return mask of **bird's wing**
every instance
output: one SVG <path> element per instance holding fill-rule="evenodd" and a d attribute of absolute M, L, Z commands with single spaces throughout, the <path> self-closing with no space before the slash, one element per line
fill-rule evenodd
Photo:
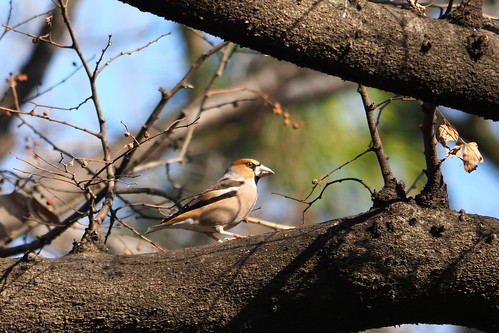
<path fill-rule="evenodd" d="M 191 218 L 196 219 L 201 209 L 207 205 L 211 204 L 218 201 L 236 196 L 238 190 L 244 181 L 237 180 L 226 178 L 228 179 L 220 179 L 214 186 L 203 192 L 188 202 L 176 213 L 163 220 L 162 224 L 172 224 L 185 219 Z"/>

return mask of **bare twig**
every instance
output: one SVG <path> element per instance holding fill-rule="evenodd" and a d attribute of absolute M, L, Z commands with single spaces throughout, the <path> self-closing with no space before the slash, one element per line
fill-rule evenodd
<path fill-rule="evenodd" d="M 188 81 L 205 60 L 228 44 L 230 42 L 222 42 L 212 48 L 208 51 L 202 54 L 191 66 L 188 72 L 184 76 L 173 88 L 168 91 L 162 88 L 160 90 L 162 96 L 158 104 L 149 117 L 136 136 L 136 140 L 140 142 L 149 135 L 150 130 L 159 117 L 160 114 L 166 105 L 175 94 L 181 90 L 189 86 Z M 133 168 L 141 162 L 137 160 L 130 164 L 135 150 L 134 150 L 129 154 L 127 154 L 120 165 L 117 170 L 118 175 L 123 173 Z M 179 116 L 177 119 L 181 119 L 185 118 L 184 114 Z M 179 123 L 175 122 L 174 128 Z"/>
<path fill-rule="evenodd" d="M 152 241 L 148 238 L 144 236 L 136 230 L 121 219 L 116 217 L 117 221 L 132 232 L 137 236 L 143 240 L 148 243 L 153 247 L 157 249 L 162 252 L 166 252 L 168 250 L 166 250 Z"/>
<path fill-rule="evenodd" d="M 44 246 L 51 243 L 56 238 L 59 236 L 69 228 L 77 221 L 84 216 L 87 212 L 91 212 L 91 208 L 94 202 L 102 200 L 107 192 L 105 188 L 94 195 L 94 197 L 87 199 L 76 211 L 62 222 L 63 226 L 53 228 L 48 232 L 29 243 L 24 244 L 8 248 L 0 248 L 0 257 L 6 257 L 16 255 L 27 251 L 31 251 L 42 248 Z"/>
<path fill-rule="evenodd" d="M 144 139 L 140 143 L 134 136 L 134 142 L 133 147 L 122 153 L 118 155 L 111 161 L 106 163 L 112 163 L 112 164 L 116 163 L 119 159 L 125 158 L 131 154 L 139 147 L 148 141 L 152 141 L 160 137 L 170 133 L 174 130 L 191 126 L 195 122 L 187 124 L 180 126 L 176 124 L 180 123 L 184 118 L 175 121 L 171 123 L 169 127 L 158 133 L 153 136 L 150 136 Z M 95 175 L 98 175 L 104 171 L 105 167 L 96 172 Z M 123 176 L 124 174 L 118 173 L 119 176 Z M 133 172 L 137 172 L 134 168 Z"/>
<path fill-rule="evenodd" d="M 102 55 L 98 62 L 96 66 L 95 75 L 99 75 L 102 71 L 114 61 L 124 55 L 130 55 L 136 52 L 138 52 L 144 49 L 157 42 L 161 39 L 171 34 L 172 33 L 166 33 L 149 42 L 146 44 L 131 51 L 121 52 L 115 56 L 109 59 L 104 65 L 99 68 L 98 65 L 99 65 L 101 61 L 105 51 L 111 44 L 111 36 L 109 36 L 109 41 L 107 46 L 105 50 L 103 50 Z"/>
<path fill-rule="evenodd" d="M 86 72 L 90 84 L 92 99 L 99 124 L 99 138 L 101 142 L 103 154 L 103 158 L 105 162 L 110 162 L 112 159 L 110 146 L 108 142 L 107 130 L 105 122 L 106 122 L 100 103 L 97 90 L 96 81 L 97 76 L 96 73 L 97 69 L 92 72 L 88 63 L 84 56 L 77 39 L 68 14 L 66 3 L 62 0 L 59 1 L 61 12 L 72 42 L 72 47 L 77 54 Z M 90 219 L 88 230 L 89 234 L 96 234 L 100 225 L 101 225 L 111 208 L 115 197 L 114 191 L 115 183 L 115 167 L 112 163 L 108 163 L 106 167 L 108 183 L 106 185 L 107 191 L 105 196 L 105 200 L 100 210 L 95 217 Z M 103 53 L 108 49 L 104 48 Z"/>
<path fill-rule="evenodd" d="M 35 42 L 39 42 L 39 41 L 61 48 L 70 48 L 70 46 L 66 46 L 55 42 L 50 39 L 49 36 L 39 36 L 29 33 L 24 32 L 9 26 L 2 24 L 2 28 L 3 27 L 8 31 L 13 31 L 31 38 Z"/>
<path fill-rule="evenodd" d="M 18 96 L 17 91 L 17 82 L 18 78 L 11 73 L 10 76 L 9 82 L 10 86 L 14 101 L 15 111 L 20 111 L 20 105 Z"/>
<path fill-rule="evenodd" d="M 292 226 L 280 224 L 275 222 L 267 221 L 262 219 L 251 217 L 247 217 L 244 221 L 248 223 L 256 224 L 260 225 L 277 230 L 287 230 L 297 228 L 294 226 Z"/>
<path fill-rule="evenodd" d="M 435 126 L 436 120 L 436 106 L 428 103 L 422 103 L 423 119 L 423 124 L 421 128 L 423 134 L 424 144 L 424 152 L 427 168 L 427 176 L 430 182 L 438 182 L 441 177 L 441 172 L 440 168 L 441 162 L 438 156 L 436 147 L 437 143 L 434 133 Z"/>
<path fill-rule="evenodd" d="M 13 7 L 13 0 L 9 0 L 9 11 L 7 17 L 7 19 L 5 25 L 8 26 L 10 25 L 10 21 L 12 17 Z M 0 36 L 0 40 L 4 37 L 9 30 L 6 28 L 5 28 L 3 33 Z"/>
<path fill-rule="evenodd" d="M 36 114 L 35 110 L 29 112 L 25 112 L 4 107 L 0 106 L 0 110 L 2 110 L 6 112 L 14 113 L 16 114 L 29 116 L 46 120 L 52 122 L 60 124 L 66 126 L 71 127 L 75 129 L 86 133 L 99 138 L 99 134 L 90 130 L 86 128 L 81 127 L 74 124 L 44 115 Z M 16 107 L 19 106 L 19 102 L 15 102 L 17 103 Z M 25 123 L 24 119 L 22 123 Z M 17 101 L 17 97 L 16 95 L 16 101 Z"/>
<path fill-rule="evenodd" d="M 365 182 L 360 179 L 351 177 L 346 177 L 348 178 L 343 178 L 339 179 L 326 183 L 324 187 L 316 198 L 308 202 L 305 203 L 307 203 L 307 207 L 303 210 L 303 214 L 302 221 L 304 221 L 304 217 L 307 210 L 317 201 L 321 199 L 324 193 L 329 186 L 334 184 L 336 183 L 340 183 L 344 181 L 353 181 L 357 182 L 361 184 L 368 190 L 372 197 L 374 193 L 374 192 Z"/>
<path fill-rule="evenodd" d="M 302 201 L 306 201 L 313 193 L 318 185 L 320 185 L 323 181 L 325 179 L 329 177 L 335 172 L 341 169 L 347 165 L 353 162 L 367 153 L 373 150 L 370 148 L 359 154 L 350 160 L 344 163 L 332 170 L 328 173 L 324 175 L 320 178 L 319 179 L 315 179 L 312 181 L 313 185 L 312 189 L 308 195 Z"/>
<path fill-rule="evenodd" d="M 291 200 L 301 203 L 308 205 L 302 212 L 302 224 L 305 220 L 305 214 L 312 205 L 319 200 L 321 200 L 327 188 L 331 185 L 345 181 L 354 181 L 359 183 L 365 187 L 368 190 L 372 197 L 375 193 L 365 182 L 360 179 L 351 177 L 346 177 L 348 178 L 343 178 L 334 180 L 325 184 L 319 195 L 312 200 L 308 201 L 307 200 L 311 194 L 308 195 L 306 199 L 298 199 L 285 195 L 278 193 L 271 193 L 277 195 L 278 195 Z"/>
<path fill-rule="evenodd" d="M 417 183 L 422 177 L 425 173 L 424 171 L 421 171 L 410 186 L 406 189 L 406 195 L 408 195 L 412 190 L 416 188 L 416 185 Z"/>
<path fill-rule="evenodd" d="M 201 99 L 199 110 L 195 116 L 196 118 L 200 117 L 200 116 L 203 111 L 204 105 L 207 100 L 209 96 L 208 93 L 221 76 L 223 71 L 229 60 L 232 43 L 224 42 L 225 44 L 221 51 L 222 57 L 214 75 L 213 76 L 205 89 L 205 93 Z M 189 145 L 192 139 L 195 128 L 195 126 L 191 126 L 188 130 L 183 144 L 179 153 L 176 158 L 171 161 L 173 162 L 184 162 L 186 152 Z"/>
<path fill-rule="evenodd" d="M 372 140 L 372 148 L 375 153 L 379 163 L 381 170 L 385 186 L 389 186 L 395 178 L 388 161 L 388 157 L 384 151 L 376 124 L 376 121 L 374 116 L 374 112 L 377 107 L 375 103 L 371 102 L 368 95 L 366 87 L 359 84 L 358 91 L 361 96 L 366 114 L 368 125 Z"/>
<path fill-rule="evenodd" d="M 436 106 L 429 103 L 422 103 L 423 119 L 423 124 L 421 128 L 423 136 L 424 146 L 424 152 L 426 163 L 426 168 L 425 173 L 427 177 L 427 182 L 423 190 L 416 198 L 417 202 L 423 206 L 442 207 L 449 207 L 448 195 L 441 171 L 441 164 L 442 162 L 438 157 L 436 146 L 437 142 L 434 134 L 436 119 Z"/>
<path fill-rule="evenodd" d="M 115 191 L 116 193 L 121 195 L 132 194 L 145 194 L 162 197 L 169 200 L 173 202 L 175 201 L 175 198 L 173 198 L 166 192 L 158 189 L 152 188 L 127 188 L 117 187 Z"/>
<path fill-rule="evenodd" d="M 382 190 L 373 194 L 373 203 L 375 207 L 383 205 L 392 200 L 401 199 L 405 199 L 405 191 L 402 183 L 397 181 L 391 169 L 388 159 L 389 159 L 383 148 L 381 139 L 376 124 L 376 119 L 374 115 L 374 112 L 378 106 L 374 103 L 370 101 L 366 87 L 362 85 L 359 85 L 358 90 L 362 100 L 366 114 L 367 121 L 372 140 L 372 149 L 375 153 L 380 167 L 382 176 L 384 183 Z"/>

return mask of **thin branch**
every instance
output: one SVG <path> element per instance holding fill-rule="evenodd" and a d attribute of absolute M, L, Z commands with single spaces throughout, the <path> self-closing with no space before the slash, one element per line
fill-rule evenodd
<path fill-rule="evenodd" d="M 99 66 L 102 61 L 105 54 L 112 44 L 112 35 L 108 35 L 108 41 L 106 45 L 102 51 L 100 56 L 98 60 L 96 61 L 95 68 L 93 72 L 93 77 L 96 77 L 102 70 L 103 69 L 99 70 Z"/>
<path fill-rule="evenodd" d="M 316 201 L 320 200 L 328 187 L 336 183 L 340 183 L 344 181 L 353 181 L 357 182 L 361 184 L 368 190 L 371 195 L 371 197 L 374 193 L 374 191 L 362 180 L 357 178 L 349 177 L 345 177 L 347 178 L 343 178 L 339 179 L 326 183 L 324 187 L 316 198 L 308 202 L 307 203 L 308 207 L 303 211 L 303 215 Z"/>
<path fill-rule="evenodd" d="M 33 251 L 51 243 L 52 241 L 63 233 L 88 212 L 91 212 L 91 208 L 94 202 L 99 202 L 107 194 L 107 190 L 104 188 L 83 203 L 80 207 L 61 223 L 63 226 L 53 228 L 45 234 L 28 243 L 8 248 L 0 248 L 0 257 L 6 257 L 15 255 L 29 251 Z"/>
<path fill-rule="evenodd" d="M 81 166 L 85 160 L 84 158 L 79 158 L 73 154 L 67 151 L 66 151 L 57 145 L 52 141 L 49 139 L 37 129 L 32 125 L 26 121 L 23 117 L 19 116 L 18 116 L 21 121 L 22 121 L 23 125 L 27 126 L 36 134 L 53 148 L 53 150 L 57 151 L 69 157 L 73 160 L 77 161 Z M 92 171 L 88 168 L 88 173 L 92 175 Z"/>
<path fill-rule="evenodd" d="M 52 8 L 46 11 L 35 15 L 8 28 L 11 30 L 10 28 L 16 28 L 29 22 L 39 17 L 46 16 L 52 12 L 54 11 L 55 7 Z M 10 1 L 10 6 L 11 6 L 8 19 L 6 24 L 7 26 L 10 21 L 10 19 L 12 11 L 12 1 Z"/>
<path fill-rule="evenodd" d="M 82 66 L 77 66 L 74 70 L 65 77 L 51 86 L 50 86 L 43 90 L 39 91 L 35 94 L 27 97 L 25 99 L 26 102 L 30 100 L 32 100 L 45 94 L 51 91 L 61 85 L 65 83 L 72 77 L 81 69 L 84 67 Z M 35 104 L 37 103 L 32 102 L 30 102 L 36 106 L 40 107 L 44 107 L 46 106 Z M 75 108 L 70 108 L 67 110 L 78 109 L 83 103 L 82 104 Z M 61 108 L 51 107 L 49 108 L 56 109 L 63 109 Z M 89 98 L 85 101 L 86 102 Z M 91 57 L 90 60 L 92 59 Z"/>
<path fill-rule="evenodd" d="M 312 189 L 310 192 L 302 201 L 306 201 L 313 193 L 318 185 L 320 185 L 323 181 L 325 179 L 329 177 L 335 172 L 341 169 L 347 165 L 353 162 L 367 153 L 372 151 L 371 147 L 348 161 L 344 163 L 332 170 L 328 173 L 324 175 L 320 178 L 319 179 L 315 179 L 312 181 L 313 185 Z"/>
<path fill-rule="evenodd" d="M 160 90 L 162 96 L 159 102 L 136 136 L 136 140 L 140 142 L 149 135 L 150 130 L 159 117 L 159 116 L 166 105 L 174 95 L 182 89 L 189 86 L 188 81 L 205 60 L 228 44 L 230 42 L 222 42 L 212 48 L 208 51 L 202 54 L 191 66 L 188 72 L 184 76 L 173 88 L 168 91 L 162 88 Z M 123 173 L 128 169 L 134 168 L 139 162 L 131 163 L 135 150 L 134 150 L 129 154 L 127 154 L 117 169 L 117 174 L 119 175 Z M 185 118 L 185 115 L 180 115 L 176 120 Z M 175 122 L 175 128 L 179 122 Z"/>
<path fill-rule="evenodd" d="M 96 67 L 98 69 L 95 71 L 95 75 L 99 75 L 102 71 L 114 61 L 123 56 L 124 55 L 130 55 L 136 52 L 138 52 L 144 49 L 157 42 L 161 39 L 171 34 L 172 33 L 166 33 L 149 42 L 146 44 L 131 51 L 123 52 L 121 52 L 115 56 L 109 59 L 103 66 L 99 68 L 98 68 L 98 64 L 99 64 L 102 58 L 100 59 Z M 109 42 L 111 41 L 111 39 L 110 41 L 111 36 L 109 36 Z M 104 55 L 103 51 L 102 56 Z M 110 45 L 109 43 L 107 44 Z"/>
<path fill-rule="evenodd" d="M 422 103 L 423 119 L 423 123 L 421 127 L 422 132 L 424 141 L 424 153 L 426 162 L 427 170 L 426 174 L 430 182 L 435 182 L 441 178 L 441 168 L 440 170 L 441 163 L 436 149 L 437 141 L 434 134 L 436 119 L 436 106 L 428 103 Z"/>
<path fill-rule="evenodd" d="M 170 124 L 169 127 L 158 133 L 153 136 L 149 136 L 142 141 L 137 144 L 137 140 L 134 136 L 133 140 L 134 140 L 133 146 L 126 151 L 116 156 L 112 161 L 106 162 L 101 163 L 109 163 L 113 164 L 122 158 L 126 159 L 125 158 L 130 155 L 139 147 L 145 143 L 154 140 L 159 137 L 163 136 L 172 132 L 173 130 L 188 127 L 195 123 L 197 120 L 191 123 L 180 126 L 176 124 L 181 122 L 185 118 L 178 119 Z M 102 168 L 95 173 L 96 176 L 103 172 L 107 168 L 105 167 Z M 118 173 L 119 176 L 117 178 L 125 174 Z M 136 172 L 134 168 L 133 172 Z"/>
<path fill-rule="evenodd" d="M 423 136 L 424 146 L 424 152 L 426 164 L 426 168 L 425 173 L 427 177 L 427 182 L 423 190 L 416 198 L 418 203 L 424 206 L 449 207 L 448 194 L 441 170 L 442 161 L 438 157 L 436 146 L 437 145 L 437 141 L 435 137 L 436 109 L 435 105 L 428 103 L 422 103 L 423 119 L 423 124 L 421 128 Z"/>
<path fill-rule="evenodd" d="M 4 24 L 2 24 L 2 28 L 3 26 L 7 31 L 11 30 L 15 32 L 26 36 L 32 38 L 33 42 L 36 43 L 41 41 L 42 42 L 61 48 L 71 48 L 71 46 L 66 46 L 52 41 L 51 39 L 44 36 L 39 36 L 21 31 L 9 26 Z"/>
<path fill-rule="evenodd" d="M 221 51 L 222 57 L 215 73 L 208 84 L 203 95 L 201 99 L 200 106 L 195 117 L 198 118 L 204 110 L 203 109 L 204 105 L 209 97 L 208 92 L 215 84 L 221 76 L 230 58 L 230 52 L 232 43 L 226 43 Z M 192 139 L 194 131 L 196 127 L 194 126 L 189 127 L 183 144 L 179 153 L 176 158 L 174 158 L 172 162 L 179 162 L 183 163 L 187 152 L 187 149 Z"/>
<path fill-rule="evenodd" d="M 90 130 L 65 121 L 59 120 L 58 119 L 49 117 L 50 116 L 36 114 L 36 111 L 34 110 L 27 112 L 22 111 L 8 108 L 0 106 L 0 110 L 2 110 L 6 112 L 15 113 L 17 114 L 29 116 L 46 120 L 52 122 L 67 126 L 86 133 L 99 138 L 99 134 Z M 16 103 L 16 107 L 17 107 L 19 103 L 17 101 Z M 17 95 L 16 97 L 16 102 L 17 100 Z M 24 119 L 23 122 L 24 124 Z"/>
<path fill-rule="evenodd" d="M 416 189 L 416 185 L 417 183 L 422 177 L 425 173 L 424 171 L 421 171 L 410 186 L 408 187 L 406 191 L 406 195 L 407 195 L 414 189 Z"/>
<path fill-rule="evenodd" d="M 13 7 L 13 0 L 9 0 L 9 11 L 7 17 L 7 19 L 5 25 L 10 25 L 10 21 L 12 17 Z M 6 28 L 5 28 L 3 33 L 0 36 L 0 41 L 6 35 L 9 30 Z"/>
<path fill-rule="evenodd" d="M 99 136 L 102 147 L 104 161 L 109 162 L 112 160 L 111 151 L 107 135 L 106 121 L 99 101 L 96 83 L 96 73 L 91 71 L 90 67 L 84 56 L 82 51 L 79 45 L 73 28 L 70 20 L 66 5 L 63 0 L 59 0 L 62 16 L 67 27 L 72 43 L 72 47 L 77 54 L 87 74 L 89 81 L 91 90 L 92 98 L 99 124 Z M 114 192 L 115 182 L 115 166 L 110 162 L 106 167 L 108 182 L 107 187 L 107 192 L 105 196 L 105 200 L 99 212 L 95 217 L 90 219 L 90 223 L 88 229 L 88 233 L 96 233 L 99 227 L 106 217 L 112 206 L 115 196 Z M 104 48 L 103 53 L 108 49 Z"/>
<path fill-rule="evenodd" d="M 153 188 L 127 188 L 117 187 L 115 190 L 116 194 L 124 195 L 133 194 L 146 194 L 150 195 L 159 196 L 174 202 L 176 201 L 174 197 L 173 199 L 167 192 L 157 189 Z"/>
<path fill-rule="evenodd" d="M 376 121 L 374 116 L 374 112 L 377 107 L 378 106 L 370 101 L 366 87 L 359 84 L 358 91 L 361 96 L 366 114 L 368 125 L 372 140 L 372 148 L 376 155 L 381 171 L 385 186 L 392 186 L 395 178 L 388 161 L 388 157 L 384 151 L 379 133 L 376 125 Z"/>
<path fill-rule="evenodd" d="M 157 249 L 162 252 L 166 252 L 168 251 L 158 245 L 148 238 L 143 235 L 135 229 L 129 225 L 121 219 L 117 217 L 115 217 L 117 221 L 132 232 L 141 239 L 149 244 L 153 247 Z"/>
<path fill-rule="evenodd" d="M 251 217 L 247 217 L 244 221 L 244 222 L 261 225 L 276 230 L 287 230 L 297 228 L 294 226 L 285 225 L 274 222 L 268 221 L 258 218 Z"/>
<path fill-rule="evenodd" d="M 15 111 L 20 111 L 20 107 L 19 100 L 17 92 L 17 82 L 18 78 L 11 73 L 10 76 L 9 82 L 10 86 L 14 101 Z"/>
<path fill-rule="evenodd" d="M 331 185 L 345 181 L 354 181 L 359 183 L 365 187 L 368 190 L 372 197 L 376 192 L 362 180 L 357 178 L 348 177 L 339 179 L 326 183 L 321 191 L 317 197 L 310 201 L 306 201 L 310 195 L 308 195 L 306 199 L 298 199 L 285 195 L 278 193 L 271 193 L 277 195 L 278 195 L 291 200 L 301 203 L 308 205 L 302 212 L 302 224 L 305 220 L 305 214 L 312 205 L 319 200 L 321 200 L 327 188 Z"/>

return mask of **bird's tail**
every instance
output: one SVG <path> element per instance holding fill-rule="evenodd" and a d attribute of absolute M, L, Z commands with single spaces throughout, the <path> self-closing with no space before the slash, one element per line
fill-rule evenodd
<path fill-rule="evenodd" d="M 145 234 L 148 234 L 162 229 L 170 227 L 169 226 L 169 224 L 163 223 L 155 225 L 154 225 L 148 228 Z"/>

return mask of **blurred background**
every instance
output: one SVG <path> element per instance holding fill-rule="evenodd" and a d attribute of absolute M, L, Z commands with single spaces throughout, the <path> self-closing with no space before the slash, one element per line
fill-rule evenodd
<path fill-rule="evenodd" d="M 225 48 L 229 61 L 221 76 L 216 76 L 222 56 L 217 53 L 205 61 L 189 80 L 190 86 L 172 97 L 155 126 L 155 134 L 168 127 L 180 114 L 199 115 L 190 140 L 186 129 L 176 131 L 161 142 L 161 146 L 122 181 L 121 188 L 149 188 L 161 190 L 175 200 L 197 193 L 215 182 L 233 160 L 243 157 L 254 157 L 277 173 L 259 182 L 259 200 L 251 216 L 290 226 L 313 224 L 366 211 L 371 207 L 370 193 L 358 183 L 347 181 L 327 187 L 322 198 L 305 211 L 308 205 L 289 198 L 305 199 L 313 189 L 313 182 L 369 149 L 370 138 L 361 101 L 353 83 L 283 62 L 236 45 Z M 77 54 L 71 48 L 61 48 L 38 41 L 35 36 L 45 36 L 56 43 L 71 45 L 67 31 L 59 18 L 52 14 L 52 1 L 12 1 L 0 1 L 0 20 L 3 25 L 0 34 L 0 97 L 0 106 L 13 109 L 12 76 L 27 74 L 27 80 L 18 80 L 17 93 L 21 99 L 20 108 L 26 114 L 19 117 L 1 113 L 0 122 L 2 195 L 20 189 L 32 195 L 62 219 L 70 214 L 85 199 L 82 192 L 54 180 L 37 177 L 41 168 L 51 169 L 50 164 L 65 165 L 81 182 L 89 177 L 87 172 L 57 150 L 69 151 L 78 162 L 87 161 L 89 169 L 96 170 L 102 167 L 101 141 L 82 130 L 98 131 L 98 122 L 93 104 L 88 99 L 91 95 L 88 79 Z M 162 19 L 118 2 L 72 1 L 70 9 L 74 31 L 83 54 L 93 70 L 102 56 L 101 66 L 121 52 L 138 51 L 118 57 L 101 72 L 96 83 L 114 157 L 123 152 L 132 138 L 123 136 L 125 132 L 137 133 L 161 98 L 160 87 L 169 90 L 179 82 L 199 56 L 222 40 Z M 499 125 L 458 111 L 441 108 L 442 113 L 456 127 L 463 139 L 477 142 L 485 161 L 470 175 L 463 169 L 463 162 L 455 157 L 442 163 L 452 209 L 499 218 Z M 395 100 L 383 108 L 379 123 L 382 139 L 396 176 L 405 182 L 413 197 L 423 188 L 426 178 L 420 174 L 425 167 L 420 127 L 422 119 L 419 102 L 412 100 Z M 162 216 L 154 205 L 169 207 L 173 204 L 160 195 L 139 193 L 120 197 L 117 202 L 117 217 L 141 234 Z M 349 177 L 360 178 L 373 189 L 380 189 L 382 182 L 375 156 L 369 152 L 331 175 L 326 181 Z M 113 253 L 127 254 L 157 251 L 151 244 L 139 238 L 128 228 L 116 222 L 107 243 Z M 161 247 L 172 249 L 207 244 L 214 241 L 204 235 L 187 231 L 170 230 L 153 233 L 150 238 Z M 87 223 L 84 218 L 40 253 L 49 257 L 64 255 L 81 235 Z M 6 234 L 0 245 L 14 246 L 28 242 L 52 228 L 46 225 L 30 224 Z M 406 325 L 372 332 L 473 332 L 462 328 L 449 326 Z M 247 235 L 274 231 L 258 225 L 244 223 L 230 231 Z M 391 93 L 369 89 L 370 99 L 378 103 L 393 97 Z M 487 15 L 499 16 L 497 2 L 487 2 Z M 206 99 L 205 91 L 213 78 L 218 78 Z M 323 188 L 323 184 L 316 188 L 308 200 L 315 199 Z M 438 15 L 438 9 L 428 9 L 429 15 Z M 163 35 L 156 43 L 147 44 Z"/>

